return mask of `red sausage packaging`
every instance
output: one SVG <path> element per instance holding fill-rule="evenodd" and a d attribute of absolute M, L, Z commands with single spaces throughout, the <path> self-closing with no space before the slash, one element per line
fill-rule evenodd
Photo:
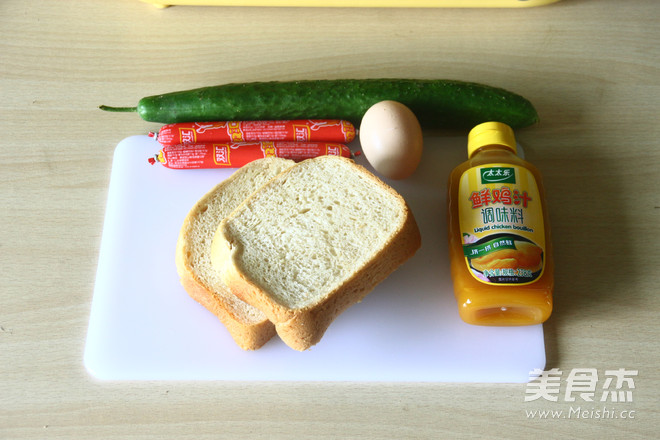
<path fill-rule="evenodd" d="M 238 168 L 257 159 L 268 157 L 279 157 L 299 161 L 323 155 L 333 155 L 347 157 L 351 157 L 350 149 L 346 146 L 338 143 L 318 142 L 261 141 L 263 142 L 217 143 L 204 143 L 182 144 L 163 147 L 156 157 L 149 160 L 152 164 L 157 161 L 168 168 L 177 169 L 224 168 Z"/>
<path fill-rule="evenodd" d="M 180 123 L 164 125 L 157 133 L 150 133 L 150 136 L 155 137 L 161 145 L 166 146 L 189 143 L 241 142 L 264 141 L 328 142 L 350 143 L 355 137 L 356 131 L 354 127 L 350 122 L 342 120 L 277 120 L 273 121 L 229 121 Z"/>

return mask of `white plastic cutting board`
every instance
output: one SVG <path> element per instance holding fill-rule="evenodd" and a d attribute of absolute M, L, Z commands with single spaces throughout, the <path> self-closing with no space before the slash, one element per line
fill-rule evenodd
<path fill-rule="evenodd" d="M 259 350 L 249 353 L 237 347 L 222 324 L 209 312 L 189 297 L 179 283 L 174 261 L 175 246 L 180 226 L 188 211 L 203 194 L 231 174 L 233 170 L 172 170 L 147 162 L 159 149 L 157 142 L 147 136 L 134 136 L 121 141 L 115 152 L 84 359 L 86 368 L 95 378 L 112 380 L 372 381 L 513 382 L 527 382 L 534 368 L 543 369 L 546 362 L 542 325 L 523 327 L 482 327 L 465 324 L 459 318 L 450 280 L 446 238 L 446 180 L 451 169 L 465 158 L 465 139 L 458 137 L 426 137 L 423 160 L 415 175 L 403 181 L 386 181 L 401 193 L 411 206 L 422 235 L 422 246 L 415 256 L 376 288 L 365 300 L 349 309 L 334 321 L 319 344 L 305 352 L 293 351 L 275 337 Z M 364 156 L 358 156 L 357 162 L 367 165 Z M 355 141 L 350 147 L 354 152 L 360 149 Z"/>

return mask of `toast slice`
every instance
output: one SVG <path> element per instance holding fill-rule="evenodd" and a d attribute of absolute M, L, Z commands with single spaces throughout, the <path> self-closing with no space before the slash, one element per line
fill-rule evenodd
<path fill-rule="evenodd" d="M 236 296 L 262 311 L 275 325 L 278 335 L 290 347 L 300 351 L 305 350 L 318 343 L 328 327 L 339 314 L 362 299 L 378 284 L 414 254 L 421 245 L 421 237 L 412 212 L 402 197 L 363 167 L 349 159 L 332 156 L 323 156 L 301 162 L 286 170 L 255 192 L 220 223 L 213 241 L 211 253 L 212 264 L 222 273 L 222 278 Z"/>
<path fill-rule="evenodd" d="M 230 177 L 213 188 L 198 201 L 189 212 L 184 221 L 178 237 L 175 262 L 181 283 L 189 295 L 219 318 L 239 346 L 246 350 L 254 350 L 259 348 L 275 335 L 275 328 L 262 312 L 235 297 L 229 290 L 217 272 L 213 269 L 210 258 L 212 240 L 219 223 L 247 197 L 258 188 L 283 171 L 293 165 L 293 161 L 276 158 L 259 159 L 248 164 L 234 172 Z"/>

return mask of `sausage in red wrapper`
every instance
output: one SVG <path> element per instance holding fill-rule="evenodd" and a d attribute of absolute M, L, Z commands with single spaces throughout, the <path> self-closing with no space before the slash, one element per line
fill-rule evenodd
<path fill-rule="evenodd" d="M 208 143 L 182 144 L 164 147 L 155 158 L 149 161 L 153 164 L 157 161 L 169 168 L 178 169 L 223 168 L 238 168 L 257 159 L 268 157 L 279 157 L 299 161 L 323 155 L 333 155 L 347 157 L 351 157 L 350 149 L 346 145 L 334 143 L 269 141 L 264 142 L 242 143 Z"/>
<path fill-rule="evenodd" d="M 163 146 L 167 146 L 188 143 L 235 142 L 270 141 L 326 142 L 332 142 L 349 143 L 355 138 L 356 132 L 354 127 L 350 122 L 341 120 L 277 120 L 273 121 L 232 121 L 183 123 L 169 124 L 162 127 L 157 134 L 151 132 L 149 135 L 156 138 Z"/>

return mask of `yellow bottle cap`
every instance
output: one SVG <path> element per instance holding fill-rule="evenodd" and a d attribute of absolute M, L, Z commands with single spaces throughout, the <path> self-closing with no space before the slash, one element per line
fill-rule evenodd
<path fill-rule="evenodd" d="M 472 157 L 475 152 L 480 148 L 485 146 L 494 145 L 503 146 L 510 149 L 513 153 L 517 153 L 515 137 L 512 128 L 505 124 L 498 122 L 485 122 L 474 127 L 468 135 L 468 158 Z"/>

